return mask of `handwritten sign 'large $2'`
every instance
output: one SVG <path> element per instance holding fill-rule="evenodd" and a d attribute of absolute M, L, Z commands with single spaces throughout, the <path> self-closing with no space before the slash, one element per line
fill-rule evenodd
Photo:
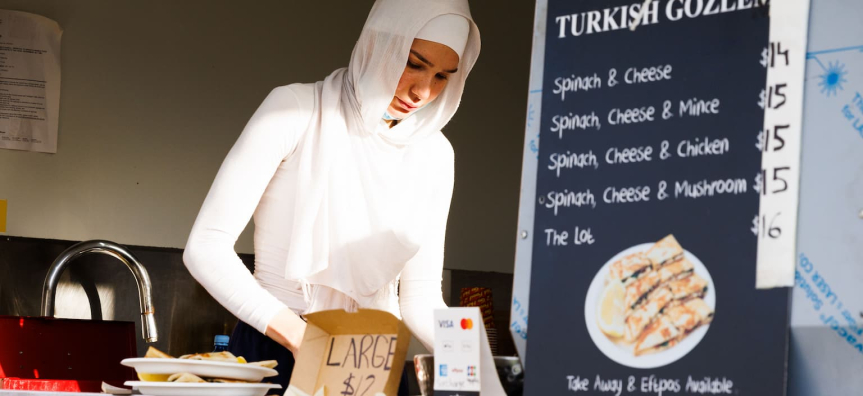
<path fill-rule="evenodd" d="M 337 335 L 329 337 L 324 365 L 321 370 L 321 379 L 329 395 L 360 396 L 371 396 L 384 391 L 387 377 L 391 371 L 397 345 L 397 334 L 366 334 L 364 335 Z"/>

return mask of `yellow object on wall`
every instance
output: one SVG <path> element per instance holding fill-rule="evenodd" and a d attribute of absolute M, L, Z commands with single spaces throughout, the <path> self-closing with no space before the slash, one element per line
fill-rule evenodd
<path fill-rule="evenodd" d="M 7 207 L 7 201 L 5 200 L 0 200 L 0 232 L 6 232 Z"/>

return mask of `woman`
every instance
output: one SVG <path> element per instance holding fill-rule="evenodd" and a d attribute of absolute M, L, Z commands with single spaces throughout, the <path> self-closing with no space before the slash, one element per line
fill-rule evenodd
<path fill-rule="evenodd" d="M 432 310 L 445 306 L 441 294 L 444 236 L 453 183 L 453 149 L 440 130 L 456 112 L 468 73 L 474 65 L 480 49 L 479 31 L 471 19 L 467 0 L 377 0 L 372 9 L 346 69 L 337 70 L 320 83 L 283 86 L 272 91 L 249 122 L 222 165 L 194 225 L 183 258 L 191 274 L 240 321 L 232 337 L 230 350 L 249 359 L 279 359 L 279 382 L 286 388 L 306 324 L 299 315 L 323 310 L 368 308 L 388 311 L 402 318 L 412 332 L 430 350 L 433 344 Z M 233 245 L 253 214 L 255 222 L 255 272 L 250 274 L 234 252 Z"/>

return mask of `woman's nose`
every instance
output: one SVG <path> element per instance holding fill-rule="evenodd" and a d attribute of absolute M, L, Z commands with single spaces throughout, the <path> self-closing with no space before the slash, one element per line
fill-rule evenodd
<path fill-rule="evenodd" d="M 430 97 L 431 91 L 431 87 L 432 83 L 431 78 L 422 78 L 418 79 L 412 87 L 411 92 L 413 97 L 412 98 L 415 102 L 420 103 L 426 101 Z"/>

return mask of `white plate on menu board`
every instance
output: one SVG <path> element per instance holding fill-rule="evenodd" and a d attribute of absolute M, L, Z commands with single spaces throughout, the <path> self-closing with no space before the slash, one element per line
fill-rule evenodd
<path fill-rule="evenodd" d="M 266 377 L 276 376 L 278 372 L 274 369 L 248 364 L 213 361 L 182 359 L 154 358 L 129 358 L 121 361 L 122 365 L 134 368 L 137 373 L 159 374 L 168 375 L 184 372 L 190 373 L 201 377 L 230 379 L 254 382 L 260 382 Z"/>
<path fill-rule="evenodd" d="M 610 269 L 611 264 L 630 254 L 641 252 L 645 252 L 655 244 L 653 242 L 636 245 L 622 251 L 607 261 L 596 274 L 588 289 L 585 304 L 585 319 L 589 335 L 600 351 L 613 361 L 628 367 L 645 369 L 664 366 L 678 360 L 690 352 L 702 340 L 711 324 L 700 326 L 675 346 L 657 353 L 634 356 L 634 346 L 618 344 L 614 342 L 600 330 L 597 320 L 596 312 L 599 299 L 605 286 L 605 282 Z M 705 279 L 708 284 L 708 290 L 703 300 L 715 313 L 716 299 L 716 292 L 712 278 L 703 263 L 689 251 L 684 249 L 684 255 L 694 265 L 694 273 Z"/>
<path fill-rule="evenodd" d="M 144 395 L 157 396 L 266 396 L 271 389 L 281 389 L 281 385 L 273 384 L 251 383 L 183 383 L 161 382 L 128 381 L 124 384 L 138 390 Z"/>

